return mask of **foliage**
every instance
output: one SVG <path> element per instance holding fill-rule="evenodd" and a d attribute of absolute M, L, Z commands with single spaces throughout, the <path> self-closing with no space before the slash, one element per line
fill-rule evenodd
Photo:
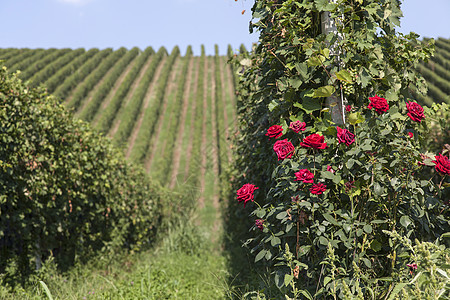
<path fill-rule="evenodd" d="M 384 230 L 396 231 L 403 236 L 421 241 L 434 240 L 450 229 L 448 209 L 444 202 L 443 188 L 449 177 L 440 175 L 438 184 L 425 176 L 434 164 L 428 158 L 422 166 L 423 143 L 428 134 L 430 115 L 420 122 L 413 121 L 407 114 L 406 102 L 411 101 L 409 91 L 411 86 L 423 93 L 427 92 L 425 82 L 414 70 L 420 60 L 427 60 L 433 52 L 433 42 L 418 42 L 416 33 L 405 35 L 394 32 L 401 15 L 398 1 L 339 1 L 333 4 L 326 1 L 271 1 L 261 0 L 254 3 L 252 28 L 260 32 L 260 41 L 241 80 L 239 109 L 241 125 L 238 139 L 235 190 L 248 183 L 257 187 L 251 220 L 263 220 L 263 230 L 254 225 L 246 245 L 252 248 L 255 263 L 267 265 L 281 291 L 290 297 L 327 297 L 341 298 L 348 285 L 351 292 L 364 298 L 376 299 L 399 282 L 396 266 L 397 258 L 393 238 L 385 234 Z M 321 16 L 327 12 L 336 21 L 337 33 L 323 34 L 320 26 Z M 283 127 L 283 147 L 273 147 L 277 141 L 264 135 L 273 124 Z M 314 174 L 314 184 L 296 180 L 296 172 L 306 169 Z M 381 96 L 388 106 L 371 109 L 369 97 Z M 306 122 L 305 131 L 297 133 L 288 128 L 293 121 Z M 347 113 L 336 102 L 341 96 L 348 103 Z M 321 184 L 327 186 L 323 194 L 317 187 Z M 288 142 L 296 148 L 290 153 Z M 282 154 L 277 160 L 274 150 Z M 326 97 L 332 105 L 325 106 Z"/>
<path fill-rule="evenodd" d="M 140 54 L 140 50 L 136 47 L 135 47 L 129 51 L 118 60 L 111 69 L 104 77 L 98 87 L 90 95 L 88 103 L 82 107 L 79 107 L 77 117 L 87 122 L 92 121 L 94 117 L 97 113 L 100 108 L 100 106 L 104 100 L 108 95 L 113 88 L 115 83 L 123 72 L 130 64 L 134 60 L 136 56 Z"/>
<path fill-rule="evenodd" d="M 141 55 L 139 55 L 130 71 L 128 73 L 120 86 L 116 91 L 112 97 L 110 101 L 108 106 L 104 109 L 102 113 L 98 118 L 95 128 L 99 131 L 105 133 L 109 130 L 118 110 L 119 110 L 124 101 L 123 100 L 126 96 L 130 89 L 133 83 L 141 70 L 149 57 L 154 54 L 153 48 L 147 47 Z"/>
<path fill-rule="evenodd" d="M 163 47 L 161 47 L 152 59 L 151 63 L 145 72 L 134 93 L 132 97 L 124 108 L 123 115 L 122 119 L 113 140 L 116 146 L 123 147 L 133 129 L 135 122 L 138 118 L 140 111 L 141 105 L 143 102 L 151 81 L 155 74 L 158 65 L 163 57 L 167 55 L 167 50 Z"/>
<path fill-rule="evenodd" d="M 68 109 L 77 109 L 80 105 L 86 98 L 88 94 L 94 87 L 105 75 L 113 66 L 119 59 L 126 55 L 127 50 L 123 47 L 110 54 L 96 66 L 94 71 L 90 73 L 86 76 L 81 84 L 77 86 L 77 87 L 72 94 L 69 101 L 65 104 Z"/>
<path fill-rule="evenodd" d="M 101 62 L 113 53 L 112 48 L 108 48 L 96 53 L 93 57 L 92 57 L 86 61 L 86 63 L 81 66 L 78 70 L 65 79 L 63 83 L 56 88 L 53 92 L 56 96 L 66 101 L 70 93 L 74 89 L 97 67 L 98 67 Z"/>
<path fill-rule="evenodd" d="M 15 275 L 23 280 L 49 256 L 54 256 L 58 266 L 64 269 L 77 260 L 84 261 L 100 249 L 108 253 L 126 250 L 135 251 L 150 246 L 162 217 L 161 199 L 171 200 L 171 195 L 148 181 L 142 169 L 127 164 L 122 154 L 113 148 L 109 141 L 94 134 L 85 122 L 73 120 L 71 114 L 66 111 L 55 97 L 49 95 L 41 88 L 33 89 L 22 83 L 15 74 L 9 76 L 5 67 L 0 70 L 0 141 L 0 246 L 0 273 L 4 274 L 6 282 L 14 282 Z"/>

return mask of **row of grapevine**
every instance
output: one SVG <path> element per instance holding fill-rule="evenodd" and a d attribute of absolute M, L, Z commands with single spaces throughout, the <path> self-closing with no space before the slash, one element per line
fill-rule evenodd
<path fill-rule="evenodd" d="M 148 47 L 137 59 L 132 68 L 128 73 L 119 88 L 117 89 L 109 103 L 104 109 L 102 113 L 94 124 L 95 124 L 95 128 L 101 132 L 105 133 L 109 130 L 114 119 L 133 83 L 137 77 L 139 73 L 148 59 L 150 55 L 154 54 L 154 48 Z"/>
<path fill-rule="evenodd" d="M 15 55 L 5 63 L 5 66 L 9 68 L 15 64 L 31 56 L 37 51 L 40 51 L 38 50 L 34 51 L 30 49 L 23 49 L 21 52 Z"/>
<path fill-rule="evenodd" d="M 45 83 L 45 85 L 50 93 L 53 93 L 57 87 L 61 85 L 67 77 L 74 73 L 90 58 L 99 52 L 99 49 L 93 48 L 73 60 L 65 66 L 61 68 L 52 75 Z"/>
<path fill-rule="evenodd" d="M 38 61 L 50 55 L 56 51 L 58 50 L 56 49 L 52 48 L 47 50 L 38 49 L 34 51 L 33 50 L 33 55 L 23 60 L 11 65 L 9 69 L 10 73 L 11 72 L 19 70 L 22 72 L 25 71 L 32 66 Z"/>
<path fill-rule="evenodd" d="M 71 49 L 67 48 L 65 49 L 57 50 L 53 51 L 39 60 L 38 60 L 33 64 L 28 67 L 21 73 L 20 78 L 25 81 L 29 79 L 35 74 L 57 59 L 61 56 L 65 55 L 67 53 L 72 51 Z"/>
<path fill-rule="evenodd" d="M 92 73 L 85 77 L 82 83 L 78 86 L 70 97 L 66 101 L 66 105 L 69 109 L 78 108 L 85 99 L 88 94 L 92 89 L 103 77 L 120 58 L 126 54 L 127 50 L 125 48 L 121 48 L 115 51 L 98 65 Z"/>
<path fill-rule="evenodd" d="M 170 190 L 176 187 L 177 183 L 184 181 L 185 165 L 187 154 L 187 146 L 192 138 L 192 133 L 190 129 L 191 119 L 191 112 L 193 109 L 191 100 L 195 94 L 198 80 L 199 58 L 197 57 L 192 57 L 190 61 L 190 65 L 187 77 L 185 93 L 183 98 L 182 109 L 180 119 L 180 127 L 177 133 L 177 137 L 175 143 L 177 149 L 174 153 L 170 172 L 171 174 L 170 182 L 168 183 Z"/>
<path fill-rule="evenodd" d="M 166 61 L 157 80 L 154 91 L 149 98 L 147 107 L 144 106 L 142 110 L 142 121 L 138 120 L 137 124 L 141 123 L 139 128 L 135 127 L 138 131 L 136 141 L 134 145 L 135 150 L 134 161 L 142 163 L 149 147 L 151 138 L 153 135 L 156 123 L 160 114 L 163 100 L 170 73 L 175 61 L 180 53 L 179 48 L 175 46 L 170 55 Z"/>
<path fill-rule="evenodd" d="M 133 59 L 139 54 L 139 48 L 134 48 L 129 51 L 117 61 L 113 68 L 104 79 L 99 87 L 95 91 L 92 97 L 87 101 L 86 105 L 78 110 L 80 112 L 78 115 L 79 118 L 89 122 L 93 119 L 99 108 L 102 102 L 108 94 L 114 85 L 116 81 Z"/>
<path fill-rule="evenodd" d="M 44 82 L 55 73 L 66 65 L 75 59 L 79 56 L 85 53 L 85 50 L 82 48 L 80 48 L 75 50 L 67 52 L 66 54 L 61 56 L 57 59 L 51 62 L 43 68 L 31 76 L 30 80 L 31 82 L 31 86 L 34 87 L 38 86 L 40 83 Z"/>
<path fill-rule="evenodd" d="M 141 107 L 150 84 L 154 77 L 156 70 L 162 59 L 167 53 L 166 49 L 161 47 L 155 56 L 152 60 L 151 64 L 146 71 L 134 93 L 121 114 L 119 126 L 113 138 L 113 143 L 117 146 L 123 147 L 127 142 L 130 135 L 132 131 L 139 114 L 141 111 Z"/>
<path fill-rule="evenodd" d="M 190 46 L 187 50 L 185 57 L 178 57 L 172 68 L 171 74 L 167 77 L 171 84 L 166 84 L 165 89 L 159 92 L 163 98 L 159 115 L 154 117 L 158 120 L 152 124 L 154 129 L 150 139 L 152 147 L 150 147 L 145 158 L 145 166 L 152 177 L 158 179 L 161 184 L 167 185 L 170 177 L 170 170 L 173 160 L 175 141 L 179 131 L 179 120 L 182 110 L 182 104 L 185 88 L 186 77 L 192 52 Z M 172 83 L 177 81 L 177 85 Z"/>
<path fill-rule="evenodd" d="M 203 123 L 203 117 L 208 114 L 203 108 L 202 104 L 205 96 L 204 85 L 204 81 L 209 78 L 204 76 L 206 72 L 205 63 L 207 63 L 207 58 L 204 51 L 204 47 L 202 47 L 202 54 L 199 60 L 198 73 L 198 79 L 196 83 L 196 94 L 193 94 L 190 100 L 191 105 L 190 118 L 190 123 L 186 130 L 186 137 L 188 140 L 186 158 L 184 166 L 184 173 L 183 180 L 178 181 L 192 187 L 197 187 L 199 184 L 199 179 L 201 163 L 201 156 L 208 154 L 204 151 L 201 151 L 202 139 L 202 132 L 209 127 L 204 128 Z M 211 145 L 215 144 L 215 140 L 210 140 Z"/>
<path fill-rule="evenodd" d="M 439 103 L 443 102 L 450 103 L 450 40 L 441 38 L 435 40 L 436 50 L 434 55 L 428 62 L 424 62 L 418 66 L 418 70 L 426 80 L 428 84 L 428 91 L 427 95 L 421 95 L 417 92 L 413 91 L 413 95 L 424 104 L 428 105 L 432 105 L 433 102 Z"/>
<path fill-rule="evenodd" d="M 2 50 L 4 51 L 0 52 L 0 60 L 6 61 L 5 62 L 6 64 L 8 61 L 9 60 L 17 55 L 19 55 L 21 52 L 26 50 L 26 49 L 9 48 L 3 49 Z"/>
<path fill-rule="evenodd" d="M 72 91 L 91 73 L 94 69 L 98 67 L 102 60 L 105 59 L 113 53 L 112 48 L 108 48 L 96 53 L 93 57 L 92 57 L 85 62 L 82 66 L 65 79 L 63 83 L 54 90 L 54 94 L 58 97 L 62 99 L 66 100 Z"/>

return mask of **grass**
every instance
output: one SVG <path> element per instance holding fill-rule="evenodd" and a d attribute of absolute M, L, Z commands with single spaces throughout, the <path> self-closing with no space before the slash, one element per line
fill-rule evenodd
<path fill-rule="evenodd" d="M 0 298 L 5 300 L 14 299 L 50 299 L 45 289 L 45 285 L 53 299 L 225 299 L 229 289 L 227 285 L 228 274 L 226 270 L 227 263 L 226 258 L 216 251 L 211 243 L 207 242 L 209 230 L 206 226 L 196 226 L 197 221 L 193 219 L 187 223 L 172 230 L 162 239 L 159 247 L 142 253 L 125 255 L 111 259 L 99 256 L 88 264 L 76 266 L 66 273 L 62 274 L 57 271 L 55 264 L 51 261 L 44 263 L 43 267 L 26 288 L 15 288 L 13 292 L 0 283 Z"/>
<path fill-rule="evenodd" d="M 42 268 L 34 275 L 24 287 L 19 286 L 11 287 L 5 283 L 0 274 L 0 299 L 10 300 L 15 299 L 87 299 L 226 299 L 231 297 L 232 289 L 227 282 L 230 277 L 228 270 L 229 260 L 223 251 L 222 231 L 211 234 L 212 225 L 216 220 L 216 211 L 209 201 L 203 209 L 196 208 L 198 193 L 184 186 L 184 200 L 171 208 L 167 207 L 166 220 L 163 224 L 163 230 L 155 248 L 138 253 L 124 253 L 113 256 L 99 255 L 85 264 L 77 264 L 68 271 L 63 273 L 58 270 L 56 265 L 51 259 L 43 263 Z M 208 191 L 206 196 L 212 198 L 213 191 Z"/>

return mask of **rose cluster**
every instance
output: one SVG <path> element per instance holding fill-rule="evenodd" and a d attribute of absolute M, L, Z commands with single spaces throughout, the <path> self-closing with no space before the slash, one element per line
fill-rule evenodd
<path fill-rule="evenodd" d="M 299 181 L 305 183 L 313 183 L 309 191 L 313 194 L 319 195 L 326 191 L 326 185 L 322 183 L 314 183 L 314 174 L 307 169 L 300 169 L 295 175 L 295 181 Z M 279 161 L 292 158 L 295 152 L 295 146 L 287 139 L 278 140 L 273 144 L 273 149 Z M 303 138 L 300 143 L 300 147 L 321 150 L 328 148 L 323 136 L 317 133 L 313 133 Z M 424 108 L 415 102 L 406 102 L 407 114 L 413 122 L 420 122 L 425 118 L 424 113 Z M 258 188 L 251 184 L 244 184 L 237 192 L 237 198 L 239 202 L 244 202 L 244 208 L 248 201 L 253 201 L 254 198 L 253 193 Z M 374 109 L 380 115 L 389 110 L 389 105 L 386 99 L 376 95 L 373 97 L 369 97 L 369 102 L 368 109 Z M 339 144 L 343 144 L 350 146 L 355 143 L 355 135 L 347 129 L 336 126 L 337 132 L 337 140 Z M 450 163 L 447 157 L 440 155 L 435 157 L 436 170 L 443 175 L 450 175 Z M 279 125 L 274 125 L 267 128 L 266 137 L 278 139 L 283 135 L 283 127 Z M 290 123 L 289 128 L 296 133 L 306 130 L 306 123 L 298 120 Z M 347 106 L 346 110 L 349 114 L 352 110 L 352 106 Z M 335 172 L 329 165 L 326 171 Z M 410 130 L 408 133 L 409 137 L 413 138 L 413 134 Z M 263 225 L 257 224 L 258 229 Z"/>

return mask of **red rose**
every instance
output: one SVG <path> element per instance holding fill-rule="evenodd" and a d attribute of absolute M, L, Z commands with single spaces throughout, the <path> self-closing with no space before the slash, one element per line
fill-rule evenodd
<path fill-rule="evenodd" d="M 340 143 L 344 143 L 348 146 L 349 146 L 355 141 L 354 136 L 355 138 L 355 135 L 346 129 L 343 129 L 338 126 L 337 127 L 337 134 L 338 142 Z"/>
<path fill-rule="evenodd" d="M 435 167 L 436 170 L 444 175 L 450 175 L 450 162 L 448 157 L 444 156 L 441 155 L 443 154 L 439 154 L 439 156 L 435 156 L 436 161 L 432 161 L 436 164 Z"/>
<path fill-rule="evenodd" d="M 351 112 L 352 108 L 352 106 L 351 105 L 347 105 L 345 108 L 346 112 Z"/>
<path fill-rule="evenodd" d="M 320 183 L 312 185 L 311 189 L 310 187 L 310 192 L 313 194 L 319 195 L 323 193 L 326 189 L 326 185 L 322 184 L 323 183 Z"/>
<path fill-rule="evenodd" d="M 415 137 L 414 136 L 413 132 L 408 132 L 408 136 L 411 138 Z"/>
<path fill-rule="evenodd" d="M 310 170 L 304 169 L 300 169 L 299 171 L 295 173 L 296 178 L 295 181 L 302 181 L 305 183 L 313 183 L 314 174 L 309 171 Z"/>
<path fill-rule="evenodd" d="M 289 128 L 295 132 L 298 133 L 300 131 L 304 131 L 306 127 L 306 123 L 305 122 L 301 122 L 297 120 L 298 121 L 292 122 L 291 121 Z"/>
<path fill-rule="evenodd" d="M 369 97 L 370 103 L 368 106 L 369 110 L 370 109 L 374 108 L 378 114 L 381 114 L 389 110 L 389 106 L 386 99 L 378 96 L 377 95 L 374 97 Z"/>
<path fill-rule="evenodd" d="M 424 110 L 422 106 L 415 102 L 407 102 L 406 105 L 408 111 L 407 115 L 414 121 L 418 122 L 422 122 L 420 121 L 425 118 L 424 114 Z"/>
<path fill-rule="evenodd" d="M 241 188 L 237 190 L 237 200 L 240 202 L 244 201 L 244 209 L 246 204 L 249 201 L 254 201 L 254 194 L 253 194 L 256 189 L 258 189 L 259 188 L 252 184 L 244 184 Z"/>
<path fill-rule="evenodd" d="M 291 142 L 286 139 L 282 140 L 276 141 L 273 147 L 273 149 L 277 155 L 278 156 L 278 160 L 283 160 L 286 158 L 291 158 L 295 150 L 295 149 Z"/>
<path fill-rule="evenodd" d="M 267 131 L 266 136 L 269 136 L 269 138 L 279 138 L 283 133 L 282 134 L 283 130 L 282 127 L 279 125 L 272 125 Z"/>
<path fill-rule="evenodd" d="M 303 139 L 303 140 L 300 144 L 300 146 L 304 147 L 308 147 L 318 149 L 324 149 L 328 146 L 326 145 L 328 144 L 324 143 L 324 137 L 318 134 L 311 134 Z"/>

